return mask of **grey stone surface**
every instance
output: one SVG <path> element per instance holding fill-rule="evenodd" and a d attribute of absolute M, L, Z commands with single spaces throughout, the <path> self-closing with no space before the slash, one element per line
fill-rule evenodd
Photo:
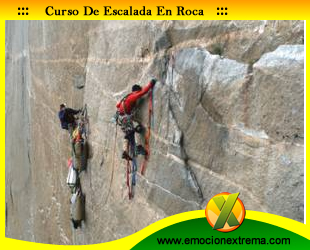
<path fill-rule="evenodd" d="M 55 244 L 94 244 L 118 239 L 134 233 L 161 219 L 174 214 L 192 210 L 203 209 L 212 196 L 221 192 L 238 192 L 247 209 L 277 214 L 300 221 L 304 220 L 304 55 L 303 35 L 304 24 L 300 21 L 6 21 L 6 237 Z M 154 91 L 154 126 L 151 139 L 151 155 L 145 176 L 138 174 L 134 200 L 129 202 L 125 182 L 125 163 L 120 159 L 123 133 L 118 129 L 114 153 L 115 126 L 109 122 L 115 111 L 116 102 L 127 93 L 135 83 L 146 84 L 152 77 L 160 79 Z M 86 196 L 86 219 L 82 229 L 74 231 L 69 223 L 70 213 L 70 192 L 66 184 L 67 169 L 66 162 L 70 155 L 69 135 L 61 129 L 57 115 L 59 104 L 65 102 L 72 108 L 80 108 L 87 102 L 90 124 L 89 146 L 91 151 L 87 169 L 81 176 L 83 190 Z M 147 122 L 147 98 L 141 103 L 139 116 L 143 124 Z"/>

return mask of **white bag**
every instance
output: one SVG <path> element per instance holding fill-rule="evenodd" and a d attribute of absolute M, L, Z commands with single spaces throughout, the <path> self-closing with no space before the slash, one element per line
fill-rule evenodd
<path fill-rule="evenodd" d="M 67 178 L 67 185 L 70 187 L 75 187 L 77 180 L 77 173 L 75 169 L 72 167 L 74 166 L 70 166 Z"/>

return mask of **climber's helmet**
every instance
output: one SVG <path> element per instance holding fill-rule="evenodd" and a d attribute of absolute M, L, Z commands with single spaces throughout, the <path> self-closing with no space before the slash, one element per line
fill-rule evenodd
<path fill-rule="evenodd" d="M 143 90 L 141 89 L 143 88 L 139 85 L 136 84 L 132 86 L 132 92 L 139 91 Z"/>

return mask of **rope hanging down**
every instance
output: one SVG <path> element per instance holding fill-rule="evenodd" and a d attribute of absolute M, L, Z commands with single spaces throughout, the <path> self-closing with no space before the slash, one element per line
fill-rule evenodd
<path fill-rule="evenodd" d="M 134 134 L 129 142 L 128 147 L 129 147 L 128 151 L 132 157 L 131 161 L 131 165 L 130 163 L 130 159 L 127 159 L 126 174 L 126 182 L 128 189 L 128 195 L 129 199 L 132 199 L 134 196 L 134 187 L 136 184 L 136 177 L 137 167 L 136 156 L 136 152 L 135 147 L 136 149 L 136 144 Z M 131 179 L 130 177 L 131 174 Z"/>

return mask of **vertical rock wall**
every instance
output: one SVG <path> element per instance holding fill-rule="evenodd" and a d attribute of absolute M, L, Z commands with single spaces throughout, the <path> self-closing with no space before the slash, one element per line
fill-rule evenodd
<path fill-rule="evenodd" d="M 57 244 L 90 244 L 114 240 L 131 234 L 164 217 L 190 210 L 203 209 L 212 196 L 223 191 L 238 192 L 247 209 L 268 212 L 303 221 L 304 209 L 304 102 L 304 67 L 303 22 L 297 21 L 81 21 L 36 21 L 24 22 L 8 21 L 6 25 L 6 201 L 7 214 L 6 236 L 26 240 Z M 116 149 L 114 153 L 115 126 L 109 122 L 115 111 L 115 103 L 128 92 L 135 83 L 145 84 L 154 76 L 160 80 L 155 89 L 154 98 L 155 111 L 151 142 L 151 156 L 145 176 L 138 176 L 134 201 L 128 201 L 125 180 L 125 164 L 120 159 L 123 133 L 118 130 Z M 68 134 L 60 129 L 57 113 L 59 105 L 62 101 L 77 109 L 87 102 L 90 122 L 90 157 L 87 170 L 81 176 L 83 189 L 86 195 L 86 221 L 81 230 L 73 231 L 69 222 L 69 201 L 70 193 L 65 183 L 67 172 L 66 161 L 70 154 Z M 146 124 L 147 114 L 147 99 L 141 103 L 140 119 Z"/>

